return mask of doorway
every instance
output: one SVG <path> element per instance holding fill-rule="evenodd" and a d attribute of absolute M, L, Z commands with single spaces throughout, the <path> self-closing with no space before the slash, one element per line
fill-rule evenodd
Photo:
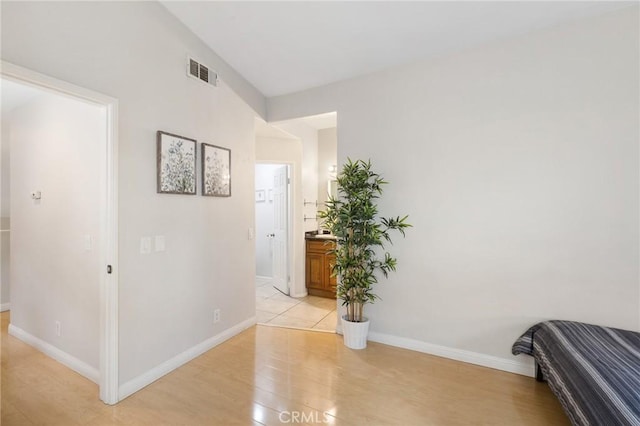
<path fill-rule="evenodd" d="M 0 75 L 3 86 L 16 89 L 14 93 L 32 93 L 36 97 L 22 106 L 8 126 L 11 137 L 28 147 L 15 145 L 15 152 L 10 152 L 12 187 L 9 227 L 12 239 L 10 253 L 2 252 L 3 262 L 8 254 L 11 267 L 10 296 L 11 323 L 8 332 L 98 384 L 100 399 L 108 404 L 118 403 L 117 249 L 117 101 L 112 98 L 32 71 L 3 61 Z M 24 278 L 37 273 L 46 279 L 30 281 Z M 53 291 L 48 295 L 36 285 L 46 285 Z M 28 225 L 27 216 L 38 225 Z M 3 205 L 6 200 L 3 187 Z M 3 104 L 7 92 L 3 91 Z M 27 287 L 28 282 L 38 282 Z"/>
<path fill-rule="evenodd" d="M 290 250 L 290 177 L 290 166 L 286 164 L 257 164 L 255 176 L 256 202 L 256 275 L 261 278 L 269 280 L 275 289 L 288 296 L 290 292 L 289 254 Z"/>

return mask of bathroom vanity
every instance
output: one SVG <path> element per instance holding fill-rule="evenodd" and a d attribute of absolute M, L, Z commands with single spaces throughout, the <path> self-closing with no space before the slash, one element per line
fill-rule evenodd
<path fill-rule="evenodd" d="M 307 232 L 305 235 L 306 255 L 305 268 L 305 278 L 307 291 L 309 295 L 331 298 L 336 298 L 336 278 L 330 273 L 335 256 L 327 253 L 335 247 L 335 237 L 325 234 L 318 234 L 315 232 Z"/>

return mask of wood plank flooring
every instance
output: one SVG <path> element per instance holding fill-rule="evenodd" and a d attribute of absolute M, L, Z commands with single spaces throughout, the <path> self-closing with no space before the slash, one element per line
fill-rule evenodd
<path fill-rule="evenodd" d="M 100 402 L 96 385 L 7 334 L 9 315 L 5 312 L 2 317 L 1 420 L 3 426 L 22 425 L 268 425 L 295 424 L 376 425 L 569 425 L 568 421 L 548 387 L 530 378 L 373 343 L 365 351 L 352 351 L 343 346 L 340 335 L 262 326 L 253 327 L 215 348 L 114 406 L 107 406 Z"/>

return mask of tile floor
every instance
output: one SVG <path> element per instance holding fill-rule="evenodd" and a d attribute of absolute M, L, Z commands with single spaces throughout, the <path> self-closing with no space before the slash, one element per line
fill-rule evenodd
<path fill-rule="evenodd" d="M 257 322 L 260 324 L 293 328 L 309 329 L 318 331 L 335 332 L 337 319 L 336 308 L 336 300 L 312 296 L 308 296 L 301 298 L 293 298 L 285 295 L 273 287 L 269 279 L 256 278 L 256 308 Z"/>

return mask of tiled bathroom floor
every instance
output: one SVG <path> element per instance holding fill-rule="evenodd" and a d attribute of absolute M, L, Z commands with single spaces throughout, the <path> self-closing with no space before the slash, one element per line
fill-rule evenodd
<path fill-rule="evenodd" d="M 312 296 L 308 296 L 301 298 L 294 298 L 284 295 L 273 287 L 270 280 L 256 277 L 256 308 L 257 322 L 261 324 L 285 327 L 300 328 L 322 331 L 335 332 L 337 319 L 336 308 L 336 300 Z"/>

